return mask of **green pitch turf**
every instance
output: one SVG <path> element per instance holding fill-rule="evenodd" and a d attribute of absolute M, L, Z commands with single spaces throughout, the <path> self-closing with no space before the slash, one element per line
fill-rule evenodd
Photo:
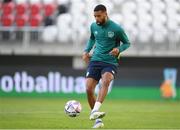
<path fill-rule="evenodd" d="M 94 122 L 89 120 L 89 116 L 90 110 L 88 105 L 85 99 L 78 99 L 81 103 L 83 107 L 82 112 L 79 117 L 73 118 L 67 116 L 64 112 L 64 103 L 70 99 L 54 98 L 12 98 L 14 97 L 9 98 L 1 97 L 0 100 L 0 129 L 10 129 L 14 128 L 19 129 L 76 129 L 87 129 L 91 128 Z M 160 128 L 164 129 L 175 128 L 180 128 L 180 101 L 150 100 L 119 100 L 107 99 L 102 106 L 101 110 L 107 113 L 103 120 L 106 129 L 119 128 L 126 129 L 124 128 L 132 129 L 130 128 L 137 129 L 149 129 Z"/>

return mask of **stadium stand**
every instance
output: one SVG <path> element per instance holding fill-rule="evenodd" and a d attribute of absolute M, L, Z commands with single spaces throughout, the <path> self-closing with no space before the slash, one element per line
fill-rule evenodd
<path fill-rule="evenodd" d="M 92 21 L 94 21 L 93 14 L 93 9 L 96 4 L 101 3 L 106 4 L 110 18 L 123 26 L 127 32 L 132 44 L 130 49 L 124 55 L 131 56 L 179 56 L 180 54 L 180 0 L 99 0 L 95 1 L 83 0 L 18 0 L 12 1 L 8 1 L 4 1 L 0 3 L 0 9 L 1 7 L 0 16 L 0 54 L 7 54 L 38 54 L 76 55 L 80 55 L 89 36 L 89 26 Z M 70 46 L 71 50 L 67 50 Z"/>

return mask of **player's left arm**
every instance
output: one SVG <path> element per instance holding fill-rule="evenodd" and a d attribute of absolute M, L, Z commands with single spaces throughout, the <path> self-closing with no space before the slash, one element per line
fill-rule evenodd
<path fill-rule="evenodd" d="M 119 47 L 117 47 L 119 50 L 118 58 L 120 56 L 120 52 L 121 53 L 127 49 L 128 47 L 129 49 L 130 43 L 130 42 L 124 30 L 125 29 L 120 28 L 120 30 L 118 32 L 118 36 L 120 40 L 120 42 L 121 42 Z M 121 45 L 121 43 L 122 43 L 122 44 Z"/>
<path fill-rule="evenodd" d="M 125 32 L 122 28 L 120 28 L 117 33 L 117 37 L 119 40 L 119 42 L 123 43 L 118 46 L 119 47 L 113 48 L 113 49 L 110 53 L 113 55 L 118 57 L 119 60 L 120 56 L 120 52 L 121 53 L 127 49 L 128 47 L 129 49 L 130 43 L 130 42 Z"/>

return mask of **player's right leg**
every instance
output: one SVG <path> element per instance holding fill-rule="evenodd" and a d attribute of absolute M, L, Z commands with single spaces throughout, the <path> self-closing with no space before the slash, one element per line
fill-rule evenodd
<path fill-rule="evenodd" d="M 91 109 L 93 109 L 96 99 L 94 92 L 94 90 L 98 82 L 98 81 L 92 78 L 86 78 L 86 90 L 88 102 L 89 104 Z"/>
<path fill-rule="evenodd" d="M 89 118 L 91 120 L 95 120 L 101 118 L 103 118 L 105 116 L 105 112 L 95 111 L 92 110 L 92 111 Z"/>

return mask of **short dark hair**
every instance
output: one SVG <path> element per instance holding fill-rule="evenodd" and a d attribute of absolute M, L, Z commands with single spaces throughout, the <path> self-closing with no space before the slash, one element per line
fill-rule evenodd
<path fill-rule="evenodd" d="M 97 5 L 94 9 L 94 11 L 101 11 L 105 12 L 106 11 L 106 7 L 104 5 L 101 4 Z"/>

